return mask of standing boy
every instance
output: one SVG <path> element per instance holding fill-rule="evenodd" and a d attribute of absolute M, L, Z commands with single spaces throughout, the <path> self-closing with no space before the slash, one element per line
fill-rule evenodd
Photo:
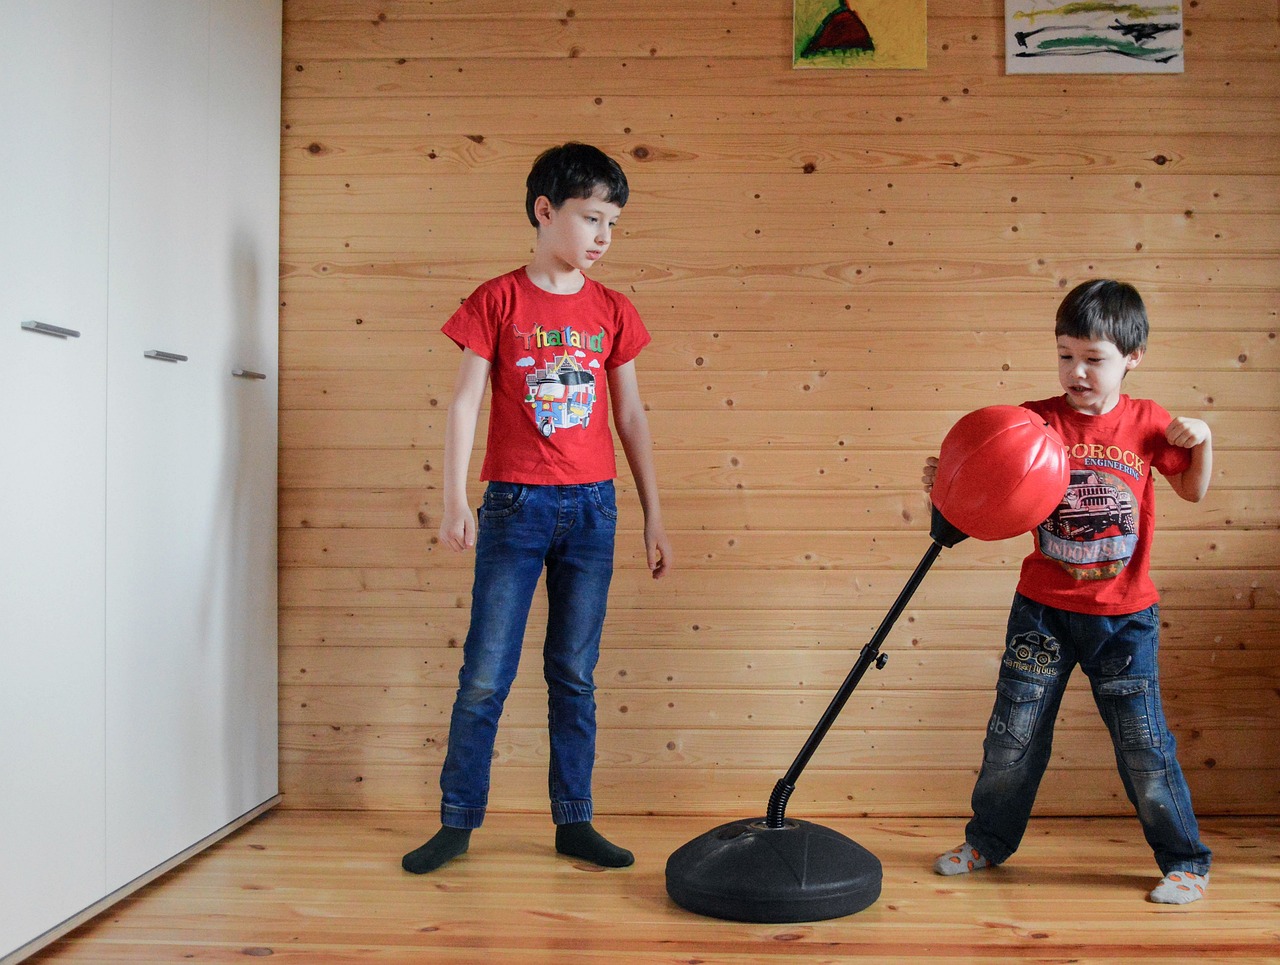
<path fill-rule="evenodd" d="M 1069 449 L 1070 485 L 1059 507 L 1035 532 L 1035 547 L 1023 564 L 1008 623 L 1003 658 L 964 844 L 936 859 L 935 872 L 948 876 L 1004 863 L 1019 847 L 1050 754 L 1054 723 L 1069 676 L 1078 663 L 1088 678 L 1099 710 L 1110 731 L 1120 776 L 1164 877 L 1148 896 L 1155 902 L 1182 904 L 1200 899 L 1207 889 L 1211 854 L 1201 841 L 1187 786 L 1161 704 L 1157 660 L 1159 628 L 1158 593 L 1148 573 L 1155 518 L 1153 476 L 1157 469 L 1181 498 L 1197 503 L 1207 491 L 1213 466 L 1210 428 L 1200 419 L 1173 417 L 1157 404 L 1121 394 L 1123 378 L 1143 360 L 1149 325 L 1142 299 L 1130 285 L 1098 279 L 1073 288 L 1058 308 L 1056 328 L 1059 376 L 1065 395 L 1024 404 L 1058 430 Z M 932 487 L 938 460 L 928 459 L 924 475 L 926 491 Z"/>
<path fill-rule="evenodd" d="M 466 851 L 471 831 L 484 821 L 497 723 L 516 672 L 533 593 L 545 565 L 549 611 L 544 650 L 544 674 L 548 685 L 550 750 L 549 791 L 558 851 L 610 868 L 631 865 L 634 856 L 594 830 L 591 784 L 596 732 L 593 673 L 597 660 L 612 570 L 616 519 L 614 442 L 609 426 L 609 404 L 643 509 L 647 563 L 655 580 L 667 573 L 673 560 L 661 516 L 649 427 L 639 392 L 634 360 L 650 338 L 630 300 L 582 274 L 603 257 L 630 189 L 619 165 L 595 147 L 571 142 L 540 154 L 527 177 L 526 212 L 538 235 L 530 264 L 480 285 L 442 329 L 464 351 L 446 426 L 441 542 L 456 551 L 476 549 L 471 615 L 441 778 L 441 829 L 401 862 L 407 871 L 425 874 Z M 481 479 L 488 481 L 477 523 L 468 503 L 466 483 L 477 418 L 486 383 L 492 388 L 489 429 Z"/>

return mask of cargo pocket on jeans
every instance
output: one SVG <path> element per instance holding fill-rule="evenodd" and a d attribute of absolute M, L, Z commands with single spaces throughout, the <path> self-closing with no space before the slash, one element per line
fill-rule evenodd
<path fill-rule="evenodd" d="M 994 709 L 989 722 L 985 748 L 985 760 L 991 764 L 1008 766 L 1017 763 L 1025 753 L 1035 731 L 1045 689 L 1043 685 L 1021 680 L 1002 678 L 997 681 L 997 695 Z"/>
<path fill-rule="evenodd" d="M 1152 711 L 1150 697 L 1149 682 L 1143 678 L 1128 677 L 1102 681 L 1096 684 L 1096 696 L 1117 747 L 1124 756 L 1129 767 L 1136 771 L 1154 771 L 1163 767 L 1163 758 L 1158 754 L 1145 753 L 1158 746 L 1151 724 Z"/>

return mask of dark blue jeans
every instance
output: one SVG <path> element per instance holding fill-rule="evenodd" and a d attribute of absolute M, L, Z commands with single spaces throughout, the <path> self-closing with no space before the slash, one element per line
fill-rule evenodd
<path fill-rule="evenodd" d="M 1078 664 L 1089 679 L 1096 705 L 1111 734 L 1118 770 L 1162 873 L 1182 871 L 1204 874 L 1210 869 L 1211 853 L 1201 842 L 1186 780 L 1176 759 L 1176 742 L 1166 723 L 1161 702 L 1158 669 L 1159 607 L 1120 616 L 1096 616 L 1063 611 L 1014 595 L 994 707 L 984 745 L 984 761 L 972 797 L 974 816 L 966 828 L 966 840 L 993 864 L 1005 861 L 1019 847 L 1042 776 L 1050 758 L 1055 719 L 1072 670 Z"/>
<path fill-rule="evenodd" d="M 492 758 L 498 722 L 517 669 L 532 598 L 545 565 L 549 610 L 544 649 L 544 675 L 548 687 L 550 750 L 549 789 L 553 822 L 560 824 L 592 819 L 591 787 L 596 729 L 593 673 L 597 662 L 612 572 L 617 514 L 614 484 L 609 481 L 584 485 L 543 486 L 490 482 L 479 512 L 471 618 L 450 725 L 448 750 L 440 778 L 442 825 L 471 829 L 482 825 L 487 806 Z"/>

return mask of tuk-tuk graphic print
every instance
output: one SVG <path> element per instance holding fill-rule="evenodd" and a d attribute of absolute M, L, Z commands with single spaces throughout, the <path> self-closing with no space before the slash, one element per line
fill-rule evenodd
<path fill-rule="evenodd" d="M 596 398 L 595 376 L 571 356 L 567 354 L 554 359 L 525 376 L 529 387 L 526 400 L 533 408 L 536 424 L 542 437 L 550 437 L 555 431 L 580 426 L 588 426 Z"/>

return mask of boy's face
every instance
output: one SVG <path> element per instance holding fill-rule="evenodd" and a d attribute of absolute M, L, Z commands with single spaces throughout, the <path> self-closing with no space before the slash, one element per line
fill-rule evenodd
<path fill-rule="evenodd" d="M 1077 410 L 1092 415 L 1104 414 L 1114 408 L 1118 401 L 1124 377 L 1141 362 L 1143 351 L 1139 349 L 1128 355 L 1123 355 L 1115 344 L 1108 340 L 1087 340 L 1064 335 L 1057 338 L 1059 379 L 1070 405 Z"/>
<path fill-rule="evenodd" d="M 545 196 L 538 197 L 533 205 L 538 224 L 537 247 L 540 254 L 545 254 L 558 263 L 558 267 L 586 271 L 603 257 L 611 242 L 611 235 L 621 211 L 619 206 L 604 199 L 603 189 L 598 188 L 592 196 L 585 198 L 569 198 L 558 208 L 554 208 Z"/>

